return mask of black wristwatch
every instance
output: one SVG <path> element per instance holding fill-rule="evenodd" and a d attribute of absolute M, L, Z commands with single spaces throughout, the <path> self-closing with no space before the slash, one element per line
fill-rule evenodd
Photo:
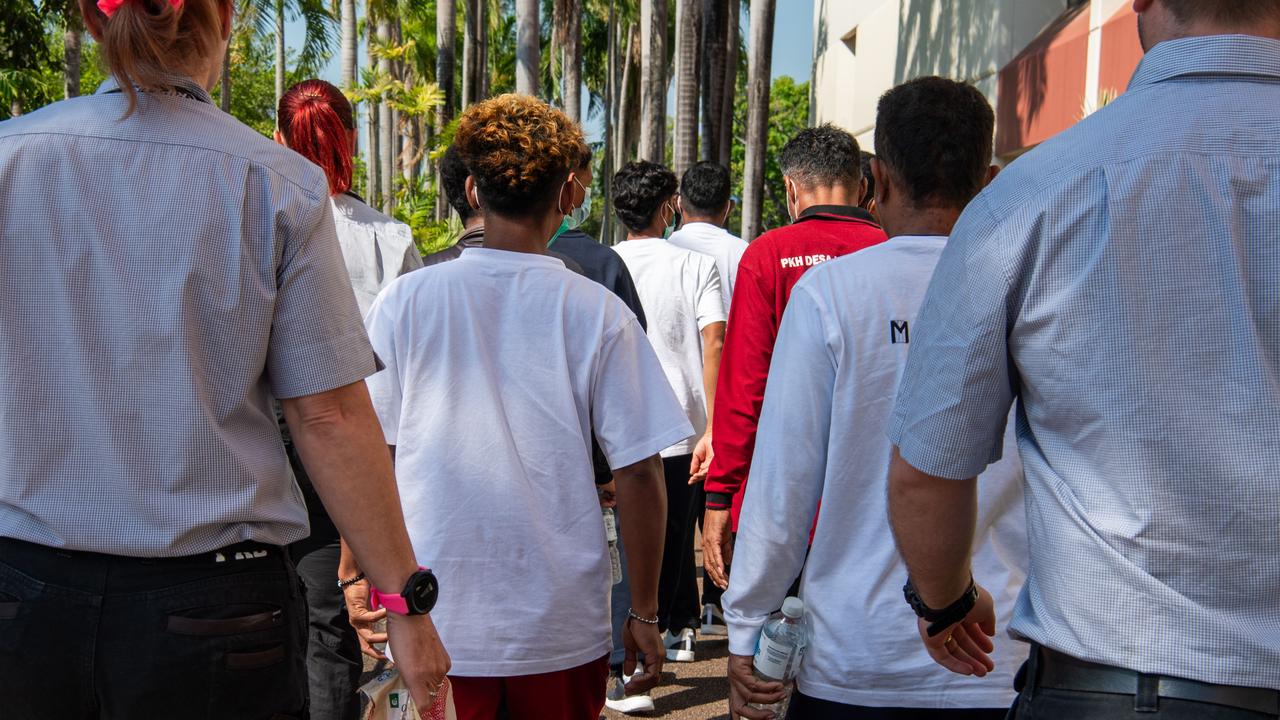
<path fill-rule="evenodd" d="M 905 599 L 919 617 L 930 623 L 927 629 L 927 634 L 932 637 L 937 635 L 947 628 L 962 620 L 966 617 L 976 604 L 978 597 L 978 592 L 976 584 L 971 577 L 968 587 L 959 599 L 944 608 L 935 610 L 927 606 L 920 597 L 909 577 L 903 589 Z"/>
<path fill-rule="evenodd" d="M 376 610 L 380 607 L 385 607 L 389 612 L 405 615 L 421 615 L 429 613 L 434 607 L 438 598 L 439 589 L 436 577 L 428 568 L 420 567 L 418 571 L 411 575 L 402 592 L 397 595 L 382 592 L 375 587 L 370 587 L 370 610 Z"/>

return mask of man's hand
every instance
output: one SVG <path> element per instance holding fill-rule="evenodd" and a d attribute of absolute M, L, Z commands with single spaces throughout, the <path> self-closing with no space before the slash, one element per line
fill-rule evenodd
<path fill-rule="evenodd" d="M 720 588 L 728 589 L 728 575 L 725 567 L 732 562 L 733 539 L 730 529 L 730 510 L 707 509 L 705 512 L 702 533 L 704 567 L 712 581 Z"/>
<path fill-rule="evenodd" d="M 617 507 L 617 490 L 616 479 L 606 484 L 600 485 L 596 487 L 601 509 L 609 509 Z"/>
<path fill-rule="evenodd" d="M 406 616 L 392 613 L 388 617 L 388 630 L 393 657 L 420 713 L 424 715 L 433 705 L 451 666 L 450 658 L 445 650 L 429 615 Z"/>
<path fill-rule="evenodd" d="M 781 682 L 768 682 L 757 679 L 753 672 L 753 660 L 752 656 L 730 655 L 728 662 L 728 678 L 730 685 L 730 709 L 734 715 L 751 720 L 771 720 L 775 717 L 773 711 L 750 708 L 748 704 L 771 704 L 780 701 L 783 697 L 785 688 Z"/>
<path fill-rule="evenodd" d="M 690 485 L 705 481 L 714 454 L 710 432 L 707 432 L 698 442 L 693 453 L 690 468 Z"/>
<path fill-rule="evenodd" d="M 624 625 L 622 635 L 625 652 L 623 668 L 624 675 L 629 676 L 636 673 L 625 688 L 626 694 L 631 695 L 647 692 L 659 684 L 666 654 L 666 650 L 660 633 L 656 624 L 640 623 L 629 617 Z M 639 655 L 643 655 L 644 665 L 640 672 L 636 674 Z"/>
<path fill-rule="evenodd" d="M 387 634 L 376 632 L 375 624 L 387 616 L 385 607 L 375 611 L 370 611 L 369 595 L 370 583 L 366 580 L 361 581 L 347 586 L 342 590 L 350 624 L 356 631 L 362 653 L 376 659 L 385 660 L 386 656 L 375 648 L 374 644 L 386 643 L 388 639 Z"/>
<path fill-rule="evenodd" d="M 928 636 L 927 628 L 931 624 L 921 618 L 918 623 L 920 635 L 930 656 L 940 665 L 954 673 L 982 677 L 993 670 L 995 666 L 989 655 L 994 649 L 992 638 L 996 631 L 996 619 L 993 597 L 983 588 L 978 585 L 978 599 L 974 607 L 964 619 L 932 637 Z"/>

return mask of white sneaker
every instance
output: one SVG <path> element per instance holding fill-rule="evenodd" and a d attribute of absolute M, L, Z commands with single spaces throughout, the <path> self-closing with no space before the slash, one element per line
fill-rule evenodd
<path fill-rule="evenodd" d="M 677 635 L 672 635 L 669 631 L 664 634 L 664 644 L 667 649 L 666 657 L 669 662 L 694 662 L 695 658 L 694 651 L 694 631 L 687 627 Z"/>
<path fill-rule="evenodd" d="M 704 605 L 700 630 L 700 634 L 707 637 L 727 637 L 727 625 L 719 608 L 712 604 Z"/>
<path fill-rule="evenodd" d="M 615 674 L 610 676 L 610 683 L 606 696 L 605 706 L 612 710 L 626 714 L 653 712 L 655 708 L 652 697 L 647 693 L 627 696 L 624 685 L 634 676 L 623 677 Z"/>

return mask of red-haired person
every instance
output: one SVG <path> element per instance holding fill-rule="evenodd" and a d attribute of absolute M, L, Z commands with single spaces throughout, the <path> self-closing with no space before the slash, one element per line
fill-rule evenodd
<path fill-rule="evenodd" d="M 233 0 L 80 0 L 80 10 L 112 76 L 98 91 L 0 124 L 0 361 L 7 389 L 0 397 L 0 700 L 4 718 L 87 717 L 296 718 L 306 714 L 303 644 L 307 613 L 286 546 L 308 536 L 306 508 L 289 468 L 271 404 L 280 398 L 296 446 L 338 525 L 376 587 L 411 597 L 390 621 L 391 645 L 419 703 L 429 705 L 450 664 L 426 609 L 435 579 L 418 567 L 404 527 L 390 462 L 362 379 L 378 369 L 338 250 L 326 179 L 320 169 L 235 121 L 210 102 L 232 27 Z"/>
<path fill-rule="evenodd" d="M 350 103 L 338 88 L 322 80 L 313 79 L 296 84 L 286 92 L 279 103 L 275 139 L 325 170 L 339 245 L 362 315 L 379 291 L 398 276 L 423 266 L 409 227 L 369 207 L 351 191 L 357 132 Z M 387 639 L 373 633 L 372 624 L 386 614 L 383 608 L 372 614 L 367 608 L 368 580 L 353 572 L 340 572 L 340 535 L 309 479 L 306 468 L 286 432 L 286 446 L 294 472 L 307 504 L 312 535 L 289 548 L 306 591 L 309 628 L 306 654 L 311 720 L 355 720 L 359 714 L 358 684 L 363 667 L 361 651 L 381 656 L 371 645 Z M 358 636 L 352 621 L 362 630 Z"/>

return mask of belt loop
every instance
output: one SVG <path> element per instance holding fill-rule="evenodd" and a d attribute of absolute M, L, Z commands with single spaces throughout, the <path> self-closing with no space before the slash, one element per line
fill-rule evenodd
<path fill-rule="evenodd" d="M 1134 712 L 1139 713 L 1157 713 L 1159 709 L 1159 676 L 1144 674 L 1138 674 L 1134 705 Z"/>

